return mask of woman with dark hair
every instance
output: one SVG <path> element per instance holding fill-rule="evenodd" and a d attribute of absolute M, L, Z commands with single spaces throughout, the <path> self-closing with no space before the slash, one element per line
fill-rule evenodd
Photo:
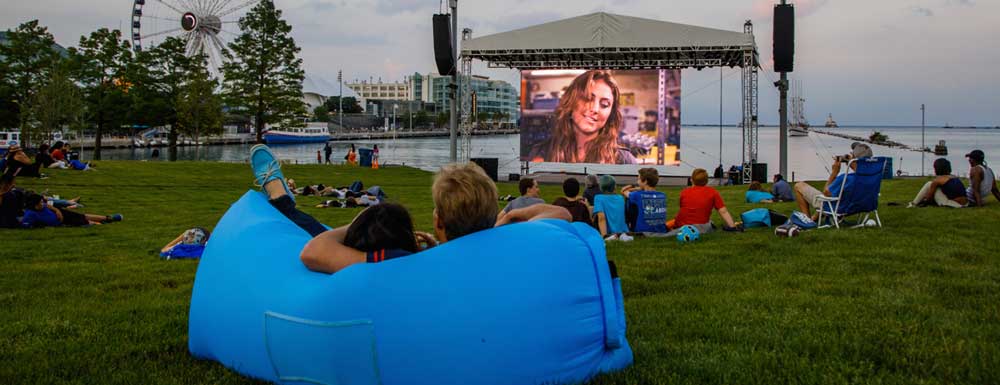
<path fill-rule="evenodd" d="M 624 119 L 619 107 L 620 91 L 610 72 L 602 70 L 591 70 L 580 75 L 570 83 L 555 110 L 555 122 L 551 136 L 548 140 L 533 147 L 529 156 L 535 161 L 578 163 L 625 164 L 637 164 L 635 157 L 626 149 L 620 147 L 618 143 L 619 132 Z"/>
<path fill-rule="evenodd" d="M 950 162 L 944 158 L 939 158 L 932 163 L 936 176 L 930 181 L 925 183 L 912 202 L 909 203 L 907 207 L 921 207 L 929 205 L 935 205 L 956 208 L 966 207 L 969 203 L 966 195 L 965 187 L 960 178 L 951 175 L 952 170 Z"/>
<path fill-rule="evenodd" d="M 121 214 L 105 215 L 84 214 L 64 209 L 60 209 L 49 206 L 47 200 L 41 195 L 34 193 L 29 193 L 25 198 L 24 216 L 22 217 L 21 224 L 23 228 L 31 228 L 55 226 L 84 226 L 100 224 L 121 221 L 123 218 Z"/>
<path fill-rule="evenodd" d="M 357 159 L 356 161 L 357 156 L 356 151 L 354 144 L 351 144 L 350 147 L 349 151 L 345 156 L 345 158 L 346 164 L 351 165 L 356 165 L 357 163 Z"/>
<path fill-rule="evenodd" d="M 19 145 L 9 146 L 5 161 L 3 173 L 14 176 L 43 178 L 46 176 L 40 172 L 43 163 L 39 161 L 32 162 Z"/>
<path fill-rule="evenodd" d="M 280 168 L 280 164 L 266 145 L 258 144 L 251 148 L 250 159 L 257 185 L 261 187 L 270 204 L 290 220 L 313 237 L 301 251 L 300 258 L 308 269 L 320 272 L 334 273 L 352 264 L 368 262 L 373 263 L 408 255 L 423 249 L 435 246 L 436 242 L 432 235 L 414 231 L 411 217 L 405 207 L 389 203 L 383 203 L 369 207 L 363 211 L 349 224 L 329 230 L 310 215 L 296 209 L 294 199 Z"/>

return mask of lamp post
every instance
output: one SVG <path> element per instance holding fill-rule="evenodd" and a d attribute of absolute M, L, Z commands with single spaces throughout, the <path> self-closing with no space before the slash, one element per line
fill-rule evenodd
<path fill-rule="evenodd" d="M 925 105 L 921 103 L 921 112 L 922 116 L 921 129 L 921 150 L 920 148 L 921 156 L 921 176 L 925 176 L 925 154 L 926 150 L 925 139 Z"/>
<path fill-rule="evenodd" d="M 343 96 L 343 91 L 342 70 L 338 70 L 338 80 L 340 85 L 340 89 L 339 93 L 340 93 L 338 101 L 339 105 L 338 107 L 339 125 L 341 130 L 343 130 L 343 110 L 342 106 Z"/>
<path fill-rule="evenodd" d="M 393 103 L 393 113 L 392 128 L 394 132 L 396 128 L 396 115 L 398 108 L 398 104 Z"/>

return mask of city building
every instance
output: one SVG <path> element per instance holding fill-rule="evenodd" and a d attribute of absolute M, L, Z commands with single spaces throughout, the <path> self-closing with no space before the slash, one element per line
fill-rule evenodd
<path fill-rule="evenodd" d="M 451 82 L 451 77 L 434 73 L 424 74 L 415 73 L 402 81 L 388 82 L 370 80 L 346 83 L 359 97 L 362 105 L 367 110 L 382 107 L 383 113 L 391 113 L 383 106 L 392 105 L 406 106 L 407 111 L 413 105 L 409 102 L 420 102 L 419 107 L 436 114 L 450 111 L 450 95 L 448 86 Z M 519 93 L 510 83 L 499 80 L 492 80 L 487 77 L 475 75 L 471 77 L 471 88 L 476 96 L 477 113 L 485 120 L 490 120 L 498 114 L 503 117 L 501 121 L 508 123 L 516 122 L 520 114 Z"/>

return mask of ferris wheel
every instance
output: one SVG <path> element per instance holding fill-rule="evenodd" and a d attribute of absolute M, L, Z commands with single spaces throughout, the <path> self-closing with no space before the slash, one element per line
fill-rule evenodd
<path fill-rule="evenodd" d="M 218 79 L 228 41 L 240 35 L 238 21 L 251 7 L 257 4 L 258 0 L 133 0 L 131 32 L 133 49 L 137 52 L 146 47 L 153 47 L 169 37 L 178 37 L 186 42 L 186 55 L 191 56 L 203 53 L 207 58 L 210 72 Z"/>

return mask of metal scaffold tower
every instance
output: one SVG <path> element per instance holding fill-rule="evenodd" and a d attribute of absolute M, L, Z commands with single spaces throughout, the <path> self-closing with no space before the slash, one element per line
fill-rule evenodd
<path fill-rule="evenodd" d="M 742 182 L 748 185 L 753 179 L 753 165 L 758 161 L 758 73 L 756 51 L 755 47 L 743 49 L 742 78 L 742 120 L 741 124 L 743 133 Z M 752 37 L 754 32 L 752 22 L 748 20 L 744 25 L 744 33 Z"/>
<path fill-rule="evenodd" d="M 472 130 L 475 123 L 473 113 L 474 108 L 473 104 L 472 81 L 472 58 L 464 55 L 461 59 L 461 69 L 460 73 L 461 81 L 461 94 L 460 131 L 462 136 L 461 149 L 461 160 L 468 162 L 472 155 L 471 141 L 472 135 Z M 462 30 L 462 40 L 463 42 L 472 38 L 472 31 L 469 27 Z"/>

